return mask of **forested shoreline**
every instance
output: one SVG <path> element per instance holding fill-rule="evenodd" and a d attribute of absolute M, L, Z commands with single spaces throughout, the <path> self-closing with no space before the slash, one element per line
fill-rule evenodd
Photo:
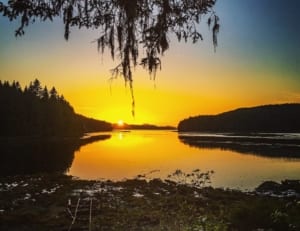
<path fill-rule="evenodd" d="M 241 108 L 215 115 L 201 115 L 185 119 L 179 122 L 178 129 L 181 132 L 191 131 L 204 132 L 218 132 L 241 133 L 252 133 L 261 132 L 272 133 L 276 132 L 291 133 L 296 133 L 300 132 L 300 104 L 294 103 L 288 104 L 266 105 L 248 108 Z"/>
<path fill-rule="evenodd" d="M 55 137 L 65 137 L 67 136 L 78 137 L 82 136 L 85 132 L 98 131 L 105 131 L 112 130 L 112 125 L 106 122 L 92 119 L 75 113 L 74 109 L 66 99 L 61 95 L 57 91 L 54 86 L 50 90 L 45 86 L 43 87 L 38 79 L 36 79 L 23 89 L 17 81 L 10 83 L 8 81 L 0 82 L 0 103 L 2 112 L 0 115 L 0 136 L 10 137 L 21 136 Z"/>

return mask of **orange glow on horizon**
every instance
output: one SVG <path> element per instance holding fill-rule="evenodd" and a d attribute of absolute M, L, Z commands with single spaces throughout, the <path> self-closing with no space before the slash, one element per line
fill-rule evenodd
<path fill-rule="evenodd" d="M 122 80 L 119 80 L 119 86 L 113 86 L 111 94 L 108 84 L 96 83 L 92 85 L 80 86 L 75 86 L 67 89 L 63 93 L 65 97 L 74 108 L 77 113 L 100 120 L 103 120 L 121 125 L 120 120 L 125 121 L 129 124 L 149 124 L 177 126 L 180 120 L 192 116 L 210 114 L 216 114 L 242 107 L 247 107 L 256 106 L 264 104 L 281 103 L 285 101 L 280 101 L 280 95 L 289 96 L 283 92 L 275 98 L 272 91 L 265 90 L 263 96 L 258 95 L 258 91 L 254 94 L 250 93 L 239 97 L 234 96 L 241 95 L 241 91 L 229 89 L 218 89 L 214 91 L 204 90 L 196 92 L 192 89 L 171 90 L 165 86 L 160 86 L 155 90 L 149 82 L 139 86 L 135 86 L 134 90 L 135 98 L 135 116 L 132 115 L 131 98 L 129 90 L 124 87 Z M 285 102 L 289 102 L 293 101 L 294 95 L 289 98 L 286 98 Z"/>
<path fill-rule="evenodd" d="M 110 70 L 119 64 L 118 60 L 112 60 L 108 51 L 101 56 L 97 51 L 97 45 L 91 42 L 100 35 L 98 30 L 73 29 L 70 41 L 65 42 L 61 32 L 61 21 L 55 20 L 56 22 L 38 25 L 37 23 L 30 26 L 30 32 L 18 39 L 14 39 L 15 25 L 10 23 L 8 19 L 0 20 L 1 35 L 0 51 L 0 80 L 19 81 L 23 88 L 37 77 L 49 90 L 53 85 L 74 108 L 77 113 L 97 119 L 115 123 L 121 118 L 129 124 L 143 124 L 170 125 L 175 126 L 183 119 L 191 116 L 212 114 L 216 114 L 242 107 L 249 107 L 268 104 L 291 103 L 300 103 L 300 91 L 299 68 L 294 62 L 298 61 L 299 53 L 297 49 L 289 49 L 298 45 L 298 31 L 294 36 L 290 36 L 288 24 L 275 27 L 281 32 L 282 38 L 271 41 L 268 36 L 264 39 L 262 38 L 269 33 L 251 33 L 260 30 L 265 32 L 266 25 L 260 22 L 271 23 L 271 20 L 253 20 L 252 14 L 242 14 L 238 11 L 234 14 L 229 5 L 233 4 L 235 9 L 244 9 L 244 0 L 239 3 L 229 3 L 222 1 L 217 5 L 224 30 L 220 34 L 220 43 L 216 52 L 213 51 L 210 31 L 201 27 L 205 40 L 196 44 L 190 43 L 178 43 L 175 35 L 170 37 L 170 48 L 161 59 L 163 65 L 161 70 L 157 72 L 156 77 L 149 77 L 148 73 L 139 65 L 133 70 L 133 87 L 135 102 L 135 117 L 132 116 L 132 101 L 130 87 L 125 83 L 123 78 L 111 78 Z M 233 23 L 237 16 L 241 17 L 241 22 L 245 22 L 256 26 L 246 27 Z M 292 22 L 296 22 L 299 14 L 284 18 L 288 20 L 295 18 Z M 140 53 L 140 59 L 146 54 Z M 240 36 L 246 34 L 250 36 Z"/>
<path fill-rule="evenodd" d="M 119 128 L 120 127 L 123 127 L 124 125 L 124 124 L 123 120 L 118 120 L 117 124 Z"/>

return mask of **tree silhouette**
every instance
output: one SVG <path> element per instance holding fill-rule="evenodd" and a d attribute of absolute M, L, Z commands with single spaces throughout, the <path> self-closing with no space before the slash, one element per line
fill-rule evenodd
<path fill-rule="evenodd" d="M 34 83 L 30 82 L 29 88 L 29 92 L 31 92 L 34 96 L 41 97 L 42 95 L 42 89 L 40 81 L 37 79 L 36 79 L 32 82 Z"/>
<path fill-rule="evenodd" d="M 60 97 L 55 87 L 52 87 L 50 92 L 48 92 L 47 87 L 42 88 L 39 80 L 35 78 L 34 82 L 30 82 L 29 87 L 25 87 L 23 91 L 18 82 L 14 81 L 10 84 L 8 81 L 0 82 L 0 105 L 1 110 L 0 117 L 0 136 L 24 136 L 47 137 L 65 137 L 67 136 L 78 137 L 82 136 L 84 132 L 99 131 L 108 131 L 112 129 L 111 124 L 107 123 L 103 121 L 95 120 L 76 114 L 72 106 L 66 101 L 62 95 Z"/>
<path fill-rule="evenodd" d="M 42 92 L 41 98 L 45 101 L 47 101 L 49 98 L 49 93 L 47 87 L 45 86 Z"/>
<path fill-rule="evenodd" d="M 54 17 L 62 17 L 65 28 L 64 37 L 68 40 L 72 27 L 92 29 L 99 29 L 101 36 L 95 40 L 99 51 L 103 54 L 107 47 L 110 51 L 112 59 L 119 58 L 119 64 L 111 70 L 112 78 L 119 76 L 123 76 L 126 83 L 129 83 L 132 100 L 132 113 L 134 117 L 135 103 L 132 84 L 133 78 L 132 70 L 139 64 L 145 69 L 155 78 L 157 70 L 161 68 L 161 60 L 160 58 L 169 47 L 169 35 L 175 34 L 179 42 L 183 39 L 186 43 L 189 39 L 194 43 L 203 39 L 198 26 L 203 16 L 207 15 L 207 23 L 212 31 L 212 38 L 215 49 L 217 45 L 217 36 L 220 27 L 219 22 L 219 18 L 213 10 L 216 0 L 89 0 L 11 0 L 6 3 L 0 2 L 0 13 L 11 20 L 20 20 L 20 25 L 15 32 L 16 37 L 25 34 L 24 28 L 38 19 L 41 21 L 53 20 Z M 140 53 L 145 54 L 143 58 L 139 58 Z"/>
<path fill-rule="evenodd" d="M 57 92 L 55 88 L 56 87 L 52 87 L 50 91 L 50 99 L 55 100 L 56 100 L 58 96 L 57 97 Z"/>
<path fill-rule="evenodd" d="M 161 68 L 161 62 L 160 57 L 165 51 L 169 49 L 169 35 L 175 34 L 180 42 L 182 40 L 186 41 L 190 40 L 194 43 L 203 38 L 199 31 L 198 25 L 205 14 L 207 17 L 207 22 L 212 31 L 213 37 L 213 44 L 217 47 L 217 34 L 219 30 L 219 19 L 212 9 L 217 0 L 89 0 L 11 0 L 6 3 L 0 0 L 0 13 L 11 20 L 20 20 L 20 25 L 15 32 L 16 37 L 24 34 L 24 28 L 39 19 L 43 21 L 52 20 L 56 17 L 62 17 L 65 28 L 64 37 L 68 40 L 72 27 L 94 29 L 99 29 L 101 34 L 99 38 L 95 40 L 97 42 L 99 51 L 103 53 L 106 47 L 109 49 L 113 60 L 116 56 L 121 62 L 112 71 L 113 76 L 122 75 L 127 83 L 132 84 L 132 68 L 140 64 L 154 76 L 157 70 Z M 140 51 L 146 55 L 139 60 Z"/>

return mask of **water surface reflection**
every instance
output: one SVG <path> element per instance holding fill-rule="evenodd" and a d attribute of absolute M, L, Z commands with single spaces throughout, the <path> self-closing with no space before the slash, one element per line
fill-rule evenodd
<path fill-rule="evenodd" d="M 74 157 L 74 153 L 80 150 L 81 147 L 89 143 L 109 138 L 111 135 L 101 135 L 103 136 L 87 137 L 84 139 L 74 139 L 70 138 L 64 139 L 51 139 L 29 138 L 2 138 L 0 141 L 0 176 L 4 176 L 22 174 L 58 173 L 64 173 L 71 167 Z"/>
<path fill-rule="evenodd" d="M 111 138 L 102 142 L 96 142 L 82 147 L 80 151 L 77 151 L 72 165 L 68 173 L 69 174 L 85 179 L 97 179 L 102 178 L 116 180 L 135 177 L 139 174 L 149 173 L 153 170 L 161 170 L 155 171 L 150 176 L 164 178 L 169 174 L 178 169 L 188 172 L 198 168 L 204 171 L 211 170 L 215 171 L 212 181 L 214 186 L 248 189 L 255 187 L 263 181 L 268 180 L 297 179 L 300 175 L 300 160 L 288 157 L 282 158 L 275 158 L 257 155 L 245 155 L 239 150 L 219 147 L 215 148 L 192 145 L 185 142 L 181 142 L 176 132 L 166 131 L 133 131 L 129 132 L 113 132 Z"/>
<path fill-rule="evenodd" d="M 217 149 L 228 150 L 239 153 L 256 155 L 265 157 L 280 158 L 286 158 L 288 159 L 293 158 L 300 159 L 300 137 L 295 137 L 287 138 L 287 136 L 283 135 L 253 136 L 241 136 L 206 134 L 179 134 L 178 139 L 183 143 L 191 147 L 195 147 L 201 149 L 205 148 L 212 149 Z"/>

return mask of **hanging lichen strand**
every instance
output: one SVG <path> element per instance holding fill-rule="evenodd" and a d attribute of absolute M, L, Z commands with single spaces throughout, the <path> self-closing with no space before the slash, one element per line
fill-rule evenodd
<path fill-rule="evenodd" d="M 24 35 L 24 28 L 37 19 L 44 21 L 51 20 L 57 16 L 62 16 L 65 27 L 64 39 L 68 40 L 71 27 L 100 29 L 101 36 L 97 40 L 98 47 L 99 51 L 104 52 L 105 47 L 109 48 L 113 59 L 117 56 L 121 63 L 114 69 L 113 74 L 119 74 L 123 75 L 126 81 L 132 81 L 132 68 L 139 64 L 149 71 L 149 73 L 154 75 L 161 66 L 160 56 L 169 48 L 169 42 L 168 35 L 175 33 L 179 41 L 190 39 L 194 43 L 203 37 L 198 31 L 198 25 L 202 16 L 208 14 L 208 24 L 211 25 L 213 36 L 213 44 L 217 46 L 217 34 L 219 30 L 219 19 L 211 9 L 217 0 L 88 0 L 12 0 L 5 4 L 0 1 L 0 13 L 12 20 L 21 19 L 20 27 L 15 32 L 16 36 Z M 144 50 L 145 57 L 138 60 L 139 54 L 139 50 Z"/>
<path fill-rule="evenodd" d="M 168 35 L 175 34 L 180 42 L 182 40 L 186 41 L 190 40 L 195 44 L 199 39 L 203 39 L 198 30 L 201 17 L 207 15 L 208 20 L 207 22 L 212 31 L 213 38 L 212 40 L 215 47 L 217 46 L 217 34 L 219 30 L 219 19 L 212 9 L 217 0 L 68 0 L 11 0 L 6 4 L 0 1 L 0 13 L 11 20 L 20 20 L 20 27 L 16 30 L 15 35 L 20 36 L 24 34 L 24 28 L 37 19 L 44 21 L 48 20 L 52 21 L 54 17 L 62 16 L 65 27 L 64 38 L 68 40 L 72 27 L 98 29 L 100 32 L 100 36 L 96 41 L 98 45 L 98 50 L 103 53 L 106 47 L 110 50 L 112 60 L 116 57 L 121 63 L 111 70 L 113 77 L 121 75 L 130 86 L 132 92 L 132 69 L 139 64 L 149 72 L 154 78 L 157 70 L 161 68 L 161 62 L 160 58 L 169 47 L 169 42 Z M 143 57 L 139 58 L 139 51 L 142 51 Z M 133 103 L 134 109 L 134 98 L 132 93 Z"/>

